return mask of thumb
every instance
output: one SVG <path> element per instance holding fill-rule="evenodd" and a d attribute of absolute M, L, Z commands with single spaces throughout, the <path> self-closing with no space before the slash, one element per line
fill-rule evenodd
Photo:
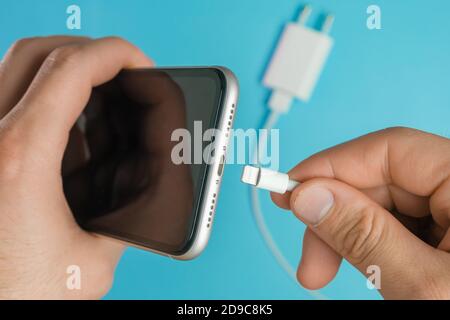
<path fill-rule="evenodd" d="M 330 179 L 312 179 L 302 184 L 294 190 L 290 199 L 291 208 L 297 217 L 304 222 L 324 241 L 339 254 L 347 260 L 366 276 L 372 275 L 374 270 L 379 270 L 380 290 L 382 295 L 386 298 L 398 298 L 413 297 L 420 298 L 420 294 L 429 291 L 429 279 L 433 279 L 434 269 L 439 270 L 435 249 L 420 240 L 408 230 L 386 210 L 359 191 L 344 183 Z"/>
<path fill-rule="evenodd" d="M 109 81 L 123 69 L 146 66 L 151 66 L 151 61 L 136 47 L 124 40 L 114 37 L 108 37 L 87 42 L 70 44 L 57 48 L 47 57 L 24 96 L 21 100 L 7 116 L 15 120 L 15 127 L 22 135 L 26 135 L 33 146 L 39 145 L 39 150 L 45 150 L 50 159 L 56 158 L 58 166 L 65 149 L 70 131 L 89 99 L 92 88 Z"/>

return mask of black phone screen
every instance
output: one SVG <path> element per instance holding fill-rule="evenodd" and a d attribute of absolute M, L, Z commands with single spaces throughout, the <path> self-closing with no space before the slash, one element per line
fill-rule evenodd
<path fill-rule="evenodd" d="M 196 213 L 202 197 L 202 188 L 208 168 L 203 159 L 199 164 L 195 143 L 206 144 L 200 136 L 207 130 L 215 127 L 222 103 L 222 95 L 225 84 L 221 71 L 213 68 L 185 68 L 163 69 L 147 69 L 124 70 L 112 80 L 93 89 L 89 102 L 71 132 L 64 157 L 62 170 L 65 195 L 77 221 L 83 228 L 170 254 L 180 254 L 189 246 L 196 223 Z M 184 149 L 180 150 L 180 142 L 186 138 L 186 133 L 190 134 L 191 140 L 183 142 L 191 144 L 191 151 Z M 178 158 L 174 160 L 174 155 L 182 157 L 183 162 Z M 191 160 L 185 161 L 190 157 L 184 152 L 190 152 Z"/>

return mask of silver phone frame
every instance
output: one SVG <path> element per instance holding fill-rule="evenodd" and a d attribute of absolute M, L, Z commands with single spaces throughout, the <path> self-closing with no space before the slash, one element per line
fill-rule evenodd
<path fill-rule="evenodd" d="M 203 190 L 202 202 L 199 207 L 197 215 L 198 220 L 192 244 L 188 251 L 181 255 L 168 255 L 172 258 L 179 260 L 190 260 L 198 256 L 206 247 L 210 237 L 214 220 L 221 183 L 225 166 L 226 154 L 228 147 L 235 116 L 239 93 L 238 82 L 236 77 L 230 69 L 218 66 L 210 67 L 214 68 L 222 72 L 225 78 L 226 84 L 224 95 L 222 101 L 222 106 L 221 113 L 217 122 L 217 128 L 221 134 L 215 137 L 215 149 L 219 154 L 214 159 L 213 163 L 209 165 L 208 171 Z M 218 172 L 221 165 L 221 173 Z"/>
<path fill-rule="evenodd" d="M 213 163 L 208 165 L 208 172 L 204 182 L 202 193 L 201 202 L 198 207 L 196 224 L 193 237 L 191 241 L 192 243 L 188 250 L 182 254 L 178 255 L 171 254 L 108 235 L 100 233 L 95 233 L 100 237 L 122 243 L 127 246 L 130 246 L 178 260 L 191 260 L 200 255 L 207 246 L 211 233 L 215 215 L 225 163 L 221 161 L 225 160 L 236 112 L 239 93 L 239 87 L 237 78 L 232 71 L 225 67 L 221 66 L 199 66 L 191 67 L 188 66 L 184 67 L 168 67 L 171 69 L 201 69 L 210 68 L 221 71 L 224 76 L 226 82 L 225 89 L 222 99 L 222 104 L 221 113 L 218 118 L 216 128 L 221 132 L 220 136 L 215 136 L 215 149 L 220 155 L 215 157 Z M 222 165 L 221 173 L 217 172 Z"/>

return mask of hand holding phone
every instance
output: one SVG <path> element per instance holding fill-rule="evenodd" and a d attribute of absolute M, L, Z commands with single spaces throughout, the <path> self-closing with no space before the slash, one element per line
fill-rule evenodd
<path fill-rule="evenodd" d="M 52 37 L 25 39 L 16 42 L 7 53 L 0 66 L 0 213 L 0 298 L 43 298 L 99 298 L 109 290 L 117 262 L 123 250 L 123 245 L 85 231 L 78 226 L 68 205 L 62 188 L 61 163 L 70 131 L 89 98 L 92 88 L 110 80 L 123 68 L 151 67 L 152 63 L 140 50 L 122 39 L 108 38 L 93 40 L 87 38 L 58 36 Z M 70 286 L 78 283 L 69 281 L 71 276 L 80 276 L 80 290 L 70 290 Z"/>

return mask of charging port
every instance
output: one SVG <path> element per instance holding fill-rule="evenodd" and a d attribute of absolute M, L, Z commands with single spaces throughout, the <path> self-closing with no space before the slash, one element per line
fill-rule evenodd
<path fill-rule="evenodd" d="M 224 173 L 223 172 L 225 161 L 225 156 L 223 155 L 222 154 L 218 168 L 217 174 L 220 176 Z"/>

